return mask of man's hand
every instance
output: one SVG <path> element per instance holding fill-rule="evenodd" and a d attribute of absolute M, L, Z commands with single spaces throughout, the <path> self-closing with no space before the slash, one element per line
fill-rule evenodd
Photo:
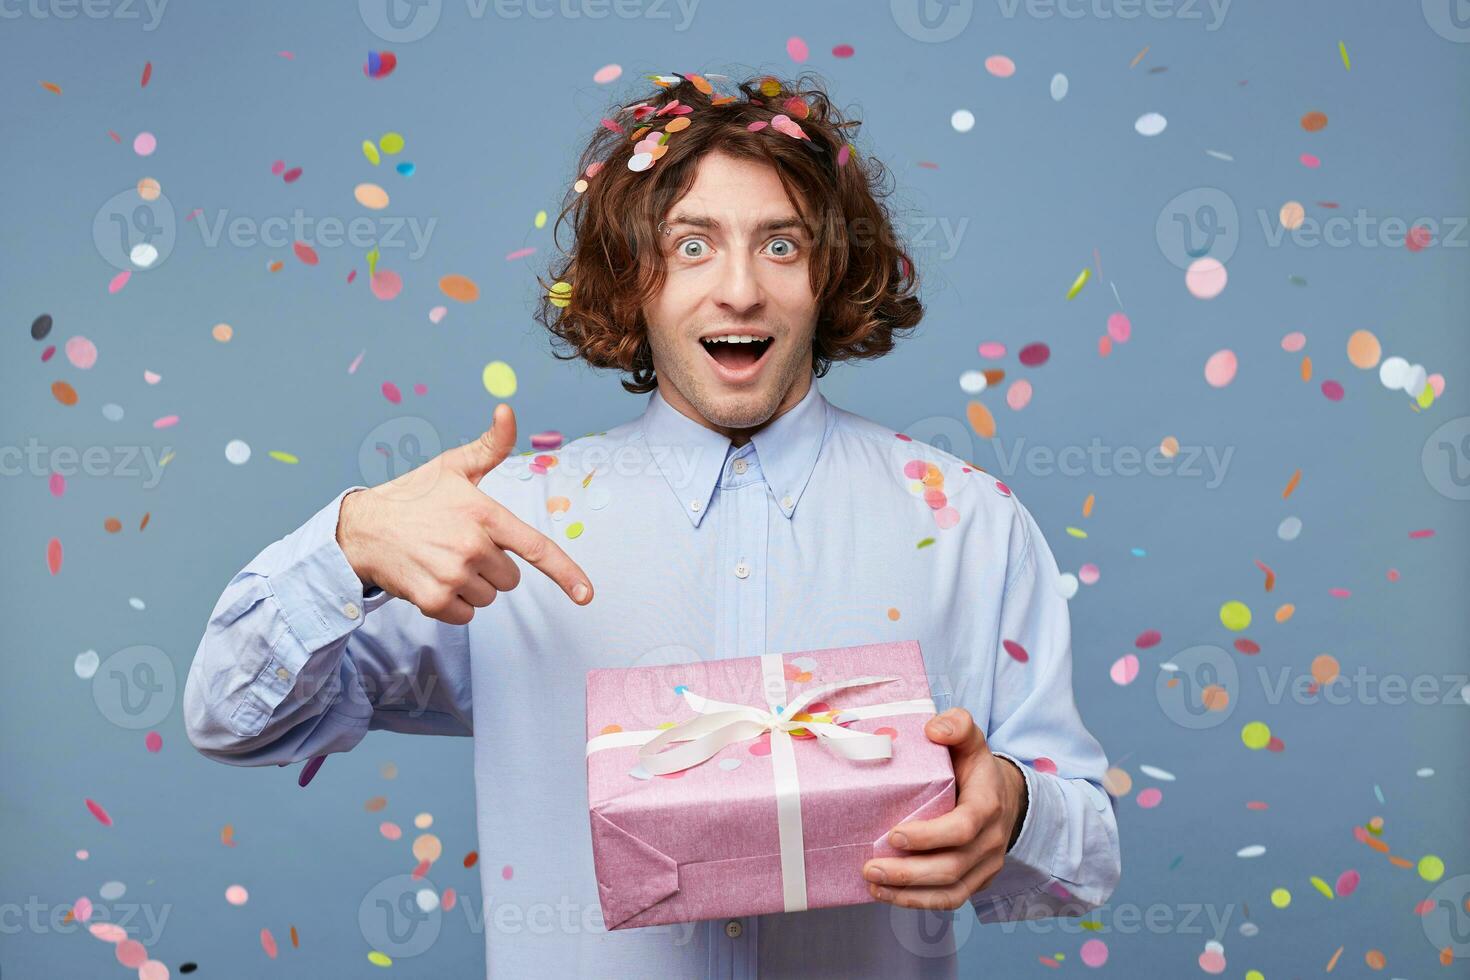
<path fill-rule="evenodd" d="M 521 572 L 507 552 L 515 553 L 556 582 L 580 606 L 592 601 L 592 589 L 588 576 L 556 543 L 515 516 L 511 511 L 479 489 L 478 483 L 506 458 L 516 443 L 516 425 L 513 410 L 504 403 L 496 407 L 491 428 L 474 441 L 448 450 L 402 476 L 372 488 L 347 494 L 342 500 L 337 531 L 338 544 L 365 587 L 378 586 L 390 594 L 407 599 L 428 616 L 456 626 L 470 622 L 476 608 L 491 605 L 499 592 L 516 588 Z"/>
<path fill-rule="evenodd" d="M 872 859 L 863 870 L 873 898 L 905 907 L 927 909 L 959 909 L 976 893 L 987 886 L 1003 866 L 1005 855 L 1018 833 L 1028 806 L 1025 778 L 1017 766 L 991 754 L 984 736 L 967 710 L 956 708 L 935 716 L 926 724 L 926 734 L 932 742 L 949 746 L 957 785 L 956 808 L 937 818 L 900 824 L 891 831 L 888 842 L 897 848 L 913 852 L 912 856 Z"/>

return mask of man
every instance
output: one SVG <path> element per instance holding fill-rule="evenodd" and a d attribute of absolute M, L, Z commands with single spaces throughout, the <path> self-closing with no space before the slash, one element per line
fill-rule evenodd
<path fill-rule="evenodd" d="M 883 355 L 921 316 L 913 270 L 875 193 L 883 168 L 850 152 L 845 123 L 821 91 L 758 78 L 723 97 L 701 76 L 658 76 L 660 90 L 592 138 L 569 214 L 576 240 L 537 315 L 570 354 L 632 375 L 624 387 L 650 395 L 641 416 L 548 453 L 512 456 L 517 430 L 510 406 L 497 404 L 489 431 L 389 483 L 346 489 L 292 534 L 268 547 L 231 581 L 210 618 L 185 688 L 187 730 L 201 753 L 235 765 L 284 763 L 352 749 L 369 729 L 473 736 L 488 968 L 491 975 L 952 977 L 956 973 L 951 919 L 933 912 L 971 906 L 982 922 L 1080 912 L 1106 901 L 1120 874 L 1118 842 L 1103 750 L 1081 722 L 1072 697 L 1069 618 L 1054 559 L 1034 519 L 1003 484 L 961 460 L 828 403 L 815 382 L 835 361 Z M 950 748 L 958 790 L 952 813 L 895 827 L 889 840 L 906 855 L 867 862 L 871 904 L 608 932 L 600 919 L 586 807 L 582 686 L 588 668 L 679 663 L 910 639 L 919 641 L 939 713 L 926 726 L 927 737 Z M 495 928 L 499 905 L 530 909 L 569 902 L 573 913 L 545 930 Z"/>

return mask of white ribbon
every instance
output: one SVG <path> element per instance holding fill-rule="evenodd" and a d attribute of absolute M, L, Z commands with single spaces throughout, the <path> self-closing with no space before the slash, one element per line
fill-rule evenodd
<path fill-rule="evenodd" d="M 892 758 L 892 736 L 852 731 L 832 723 L 794 720 L 809 704 L 837 691 L 899 680 L 895 677 L 867 676 L 826 684 L 808 690 L 787 705 L 783 658 L 778 654 L 761 655 L 764 688 L 769 704 L 768 708 L 724 702 L 704 697 L 685 688 L 682 694 L 700 716 L 659 731 L 614 732 L 594 737 L 587 742 L 587 753 L 620 746 L 639 745 L 639 762 L 649 774 L 662 775 L 704 763 L 726 746 L 770 732 L 784 905 L 786 911 L 800 911 L 808 908 L 799 786 L 791 731 L 803 729 L 811 733 L 829 750 L 854 761 Z M 896 714 L 935 713 L 933 699 L 921 698 L 840 710 L 835 714 L 852 720 Z"/>

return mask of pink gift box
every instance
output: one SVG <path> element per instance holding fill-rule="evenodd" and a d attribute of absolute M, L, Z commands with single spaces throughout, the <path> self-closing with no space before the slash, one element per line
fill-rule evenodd
<path fill-rule="evenodd" d="M 937 817 L 955 807 L 955 782 L 948 748 L 929 741 L 922 728 L 935 712 L 919 644 L 908 641 L 675 665 L 589 670 L 587 677 L 587 764 L 592 844 L 602 912 L 609 929 L 872 902 L 861 868 L 872 857 L 897 855 L 885 837 L 899 822 Z M 708 754 L 708 758 L 665 775 L 648 772 L 671 765 L 680 755 Z M 736 740 L 700 754 L 699 744 L 724 737 Z M 700 741 L 670 740 L 719 728 Z M 820 696 L 803 709 L 802 700 L 813 691 Z M 762 721 L 727 721 L 742 714 Z M 860 686 L 831 687 L 858 679 Z"/>

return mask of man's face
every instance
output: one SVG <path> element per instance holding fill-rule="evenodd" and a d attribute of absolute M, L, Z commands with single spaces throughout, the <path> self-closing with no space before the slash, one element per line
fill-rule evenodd
<path fill-rule="evenodd" d="M 659 388 L 671 405 L 725 433 L 760 426 L 797 403 L 809 388 L 813 371 L 812 342 L 818 312 L 808 273 L 812 243 L 772 166 L 712 152 L 701 159 L 693 185 L 665 216 L 662 239 L 667 275 L 662 291 L 643 309 Z M 716 338 L 759 338 L 753 342 L 712 342 Z"/>

